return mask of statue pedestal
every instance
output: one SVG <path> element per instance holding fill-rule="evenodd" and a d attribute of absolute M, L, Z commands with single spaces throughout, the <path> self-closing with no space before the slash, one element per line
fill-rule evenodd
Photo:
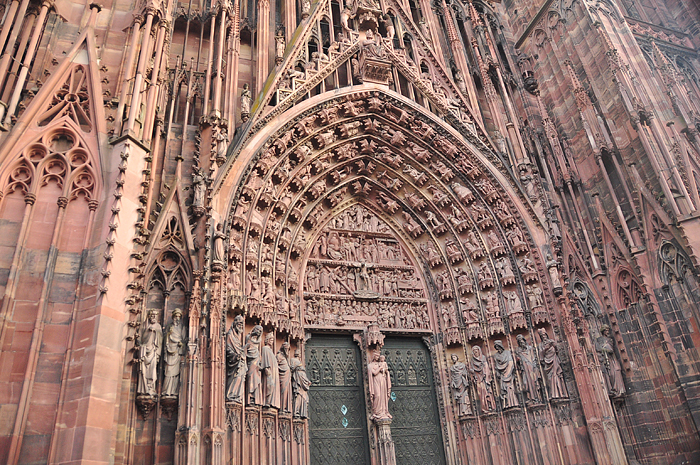
<path fill-rule="evenodd" d="M 395 449 L 393 439 L 392 440 L 390 425 L 392 420 L 388 418 L 386 419 L 377 419 L 373 420 L 375 427 L 375 431 L 378 447 L 378 463 L 381 465 L 396 465 Z"/>

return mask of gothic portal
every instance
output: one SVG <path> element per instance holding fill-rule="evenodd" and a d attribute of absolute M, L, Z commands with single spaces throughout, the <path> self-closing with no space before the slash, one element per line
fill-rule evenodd
<path fill-rule="evenodd" d="M 700 8 L 695 0 L 107 0 L 102 4 L 63 0 L 0 0 L 0 463 L 67 465 L 636 465 L 700 463 L 700 60 Z"/>

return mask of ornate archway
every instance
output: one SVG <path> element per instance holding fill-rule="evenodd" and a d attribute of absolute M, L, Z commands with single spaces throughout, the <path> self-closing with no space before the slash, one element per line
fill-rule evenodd
<path fill-rule="evenodd" d="M 456 404 L 449 380 L 450 354 L 469 362 L 469 346 L 479 346 L 487 357 L 495 353 L 494 342 L 501 339 L 510 351 L 515 351 L 517 334 L 534 343 L 535 329 L 543 328 L 550 335 L 552 293 L 545 275 L 546 266 L 539 248 L 545 241 L 527 197 L 509 181 L 510 175 L 487 145 L 465 124 L 450 126 L 407 99 L 375 86 L 364 86 L 310 99 L 280 115 L 266 120 L 267 124 L 251 136 L 243 136 L 218 175 L 212 204 L 222 215 L 228 251 L 217 265 L 216 244 L 212 264 L 228 271 L 221 280 L 230 291 L 229 320 L 239 313 L 275 334 L 277 346 L 285 340 L 303 351 L 305 341 L 316 333 L 354 333 L 361 344 L 365 366 L 368 352 L 382 348 L 384 335 L 423 338 L 430 351 L 433 376 L 429 384 L 437 398 L 436 435 L 447 441 L 471 441 L 465 431 L 482 428 L 483 414 L 490 418 L 492 432 L 501 428 L 494 415 L 503 415 L 506 407 L 518 407 L 507 414 L 522 422 L 525 401 L 496 408 L 467 387 L 468 411 Z M 277 448 L 308 454 L 308 427 L 304 421 L 281 413 L 274 418 L 287 431 L 298 431 L 296 445 L 279 444 Z M 229 404 L 229 416 L 250 425 L 272 421 L 264 407 Z M 511 440 L 531 449 L 529 435 L 520 432 Z M 252 426 L 234 443 L 243 444 L 256 434 Z M 381 432 L 369 426 L 370 442 L 379 440 Z M 456 418 L 462 420 L 463 428 L 449 427 Z M 373 463 L 382 453 L 372 449 Z"/>

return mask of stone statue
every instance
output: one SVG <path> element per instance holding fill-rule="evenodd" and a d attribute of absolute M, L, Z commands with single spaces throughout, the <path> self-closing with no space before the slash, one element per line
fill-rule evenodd
<path fill-rule="evenodd" d="M 244 317 L 237 314 L 226 336 L 226 401 L 229 402 L 243 403 L 245 380 L 247 369 L 246 359 L 242 339 L 244 328 Z"/>
<path fill-rule="evenodd" d="M 476 387 L 476 392 L 481 404 L 481 408 L 482 412 L 489 412 L 495 410 L 496 406 L 491 391 L 491 381 L 492 381 L 490 369 L 486 357 L 483 355 L 480 347 L 476 345 L 472 347 L 472 356 L 469 370 L 472 376 L 472 380 Z"/>
<path fill-rule="evenodd" d="M 596 341 L 596 347 L 606 387 L 610 396 L 614 398 L 620 397 L 625 394 L 625 387 L 622 375 L 622 370 L 619 362 L 614 352 L 614 342 L 610 335 L 610 329 L 608 325 L 602 325 L 600 329 L 601 335 Z"/>
<path fill-rule="evenodd" d="M 523 335 L 518 335 L 516 338 L 519 347 L 515 349 L 517 363 L 521 371 L 522 377 L 523 391 L 525 395 L 526 402 L 541 403 L 540 390 L 541 377 L 538 367 L 536 354 L 533 345 L 528 345 Z"/>
<path fill-rule="evenodd" d="M 290 360 L 289 364 L 292 376 L 292 388 L 294 400 L 293 405 L 293 414 L 294 418 L 308 418 L 308 403 L 309 399 L 308 394 L 308 390 L 311 385 L 311 383 L 306 374 L 306 370 L 300 359 L 300 352 L 298 348 L 294 353 L 294 357 Z"/>
<path fill-rule="evenodd" d="M 544 369 L 548 389 L 550 398 L 554 399 L 559 398 L 568 398 L 567 390 L 564 382 L 560 359 L 557 354 L 557 350 L 554 339 L 550 339 L 545 328 L 541 328 L 537 330 L 541 341 L 539 349 L 540 357 L 542 358 L 541 362 Z"/>
<path fill-rule="evenodd" d="M 346 5 L 343 9 L 340 15 L 341 26 L 342 26 L 343 31 L 350 31 L 349 25 L 348 22 L 352 13 L 350 8 Z"/>
<path fill-rule="evenodd" d="M 392 417 L 388 409 L 388 402 L 391 391 L 391 381 L 385 357 L 380 355 L 379 351 L 375 351 L 373 355 L 373 361 L 368 363 L 369 387 L 372 414 L 370 420 L 376 420 L 391 419 Z"/>
<path fill-rule="evenodd" d="M 240 107 L 242 120 L 244 118 L 244 122 L 250 114 L 252 103 L 252 94 L 248 83 L 244 83 L 240 98 Z"/>
<path fill-rule="evenodd" d="M 519 405 L 515 390 L 515 364 L 510 350 L 506 350 L 500 340 L 495 340 L 494 347 L 497 352 L 494 356 L 494 368 L 500 383 L 500 396 L 503 408 L 515 407 Z"/>
<path fill-rule="evenodd" d="M 380 23 L 383 23 L 385 25 L 386 33 L 386 39 L 390 40 L 390 41 L 394 39 L 395 33 L 395 27 L 394 27 L 392 19 L 387 14 L 385 14 L 380 17 Z"/>
<path fill-rule="evenodd" d="M 468 369 L 465 363 L 459 362 L 457 355 L 453 354 L 451 356 L 453 365 L 450 369 L 450 385 L 455 402 L 458 407 L 459 416 L 467 415 L 471 415 L 472 413 L 468 390 Z"/>
<path fill-rule="evenodd" d="M 552 258 L 551 254 L 547 254 L 546 259 L 546 265 L 552 282 L 553 288 L 557 289 L 561 289 L 562 285 L 559 278 L 558 266 L 558 262 Z"/>
<path fill-rule="evenodd" d="M 247 404 L 254 405 L 263 405 L 263 394 L 261 385 L 260 358 L 260 345 L 263 329 L 261 325 L 256 325 L 246 337 L 246 343 L 244 347 L 244 351 L 246 355 L 247 367 L 246 390 Z"/>
<path fill-rule="evenodd" d="M 153 309 L 148 312 L 147 320 L 143 326 L 139 343 L 139 376 L 137 389 L 137 393 L 143 395 L 156 396 L 156 382 L 158 373 L 157 368 L 162 350 L 163 335 L 161 326 L 157 321 L 158 310 Z"/>
<path fill-rule="evenodd" d="M 225 255 L 224 242 L 226 235 L 223 231 L 223 224 L 219 223 L 214 234 L 214 243 L 213 258 L 213 262 L 223 264 L 225 261 Z"/>
<path fill-rule="evenodd" d="M 275 59 L 277 64 L 281 63 L 283 59 L 286 46 L 285 36 L 280 29 L 275 37 Z"/>
<path fill-rule="evenodd" d="M 205 176 L 203 174 L 201 168 L 194 167 L 193 172 L 193 185 L 194 193 L 192 206 L 196 207 L 203 207 L 206 188 Z"/>
<path fill-rule="evenodd" d="M 259 366 L 262 374 L 262 395 L 265 407 L 280 409 L 280 390 L 279 369 L 277 359 L 274 353 L 273 347 L 274 343 L 274 333 L 268 333 L 265 338 L 265 343 L 262 349 Z"/>
<path fill-rule="evenodd" d="M 290 343 L 285 341 L 277 353 L 277 361 L 279 372 L 280 404 L 280 413 L 292 413 L 292 385 L 291 380 L 292 376 L 289 361 L 289 357 Z"/>
<path fill-rule="evenodd" d="M 304 19 L 308 17 L 310 13 L 311 5 L 311 1 L 309 0 L 301 0 L 301 15 Z"/>
<path fill-rule="evenodd" d="M 165 364 L 164 371 L 164 380 L 161 392 L 163 396 L 178 396 L 180 373 L 180 363 L 185 351 L 186 334 L 182 322 L 182 309 L 175 309 L 172 313 L 172 321 L 166 329 L 164 337 L 164 344 L 165 352 L 163 356 Z"/>

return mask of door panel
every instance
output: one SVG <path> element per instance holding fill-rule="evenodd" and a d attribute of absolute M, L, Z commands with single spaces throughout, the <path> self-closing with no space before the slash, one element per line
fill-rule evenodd
<path fill-rule="evenodd" d="M 369 456 L 363 382 L 362 378 L 360 353 L 357 346 L 350 337 L 343 336 L 333 337 L 314 337 L 308 341 L 306 348 L 306 367 L 312 384 L 309 390 L 309 426 L 311 465 L 341 465 L 369 463 Z"/>
<path fill-rule="evenodd" d="M 386 357 L 392 379 L 392 391 L 397 399 L 390 403 L 389 409 L 393 417 L 391 429 L 395 446 L 397 465 L 439 465 L 445 463 L 445 459 L 433 379 L 430 355 L 422 342 L 418 339 L 386 338 L 382 352 Z"/>

